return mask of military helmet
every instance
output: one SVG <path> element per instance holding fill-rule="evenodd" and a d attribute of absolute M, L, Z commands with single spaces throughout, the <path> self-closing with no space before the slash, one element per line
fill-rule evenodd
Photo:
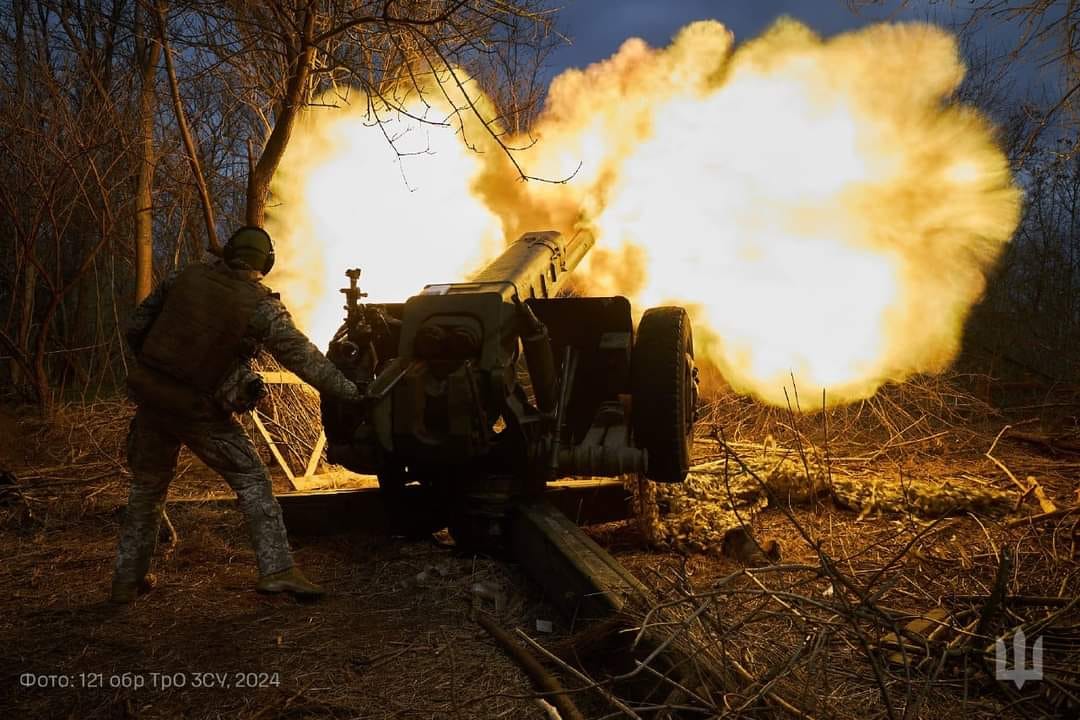
<path fill-rule="evenodd" d="M 228 240 L 224 247 L 223 252 L 224 259 L 228 262 L 235 260 L 243 262 L 253 269 L 265 274 L 269 273 L 275 263 L 275 253 L 272 240 L 268 232 L 261 227 L 251 226 L 243 226 L 236 230 Z"/>

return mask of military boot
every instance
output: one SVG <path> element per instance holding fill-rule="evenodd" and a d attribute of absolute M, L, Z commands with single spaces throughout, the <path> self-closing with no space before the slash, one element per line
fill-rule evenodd
<path fill-rule="evenodd" d="M 326 591 L 306 578 L 296 565 L 285 570 L 269 574 L 261 577 L 256 586 L 257 591 L 261 593 L 278 593 L 287 592 L 301 598 L 317 598 L 326 595 Z"/>
<path fill-rule="evenodd" d="M 127 581 L 114 578 L 111 587 L 110 602 L 117 604 L 129 604 L 134 602 L 138 597 L 147 593 L 153 588 L 156 582 L 155 575 L 148 574 L 138 581 Z"/>

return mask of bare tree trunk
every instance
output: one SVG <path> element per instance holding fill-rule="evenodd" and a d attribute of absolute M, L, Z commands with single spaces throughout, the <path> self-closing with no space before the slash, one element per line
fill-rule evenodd
<path fill-rule="evenodd" d="M 37 388 L 33 381 L 34 374 L 29 360 L 20 347 L 0 329 L 0 345 L 6 352 L 10 353 L 13 365 L 13 377 L 16 366 L 30 380 L 30 384 L 36 394 Z"/>
<path fill-rule="evenodd" d="M 19 117 L 24 117 L 24 109 L 26 101 L 28 66 L 25 36 L 25 17 L 28 9 L 26 0 L 14 0 L 12 7 L 15 26 L 15 61 L 16 101 Z M 19 344 L 18 348 L 10 348 L 13 355 L 11 370 L 12 380 L 17 387 L 23 379 L 22 374 L 26 370 L 26 379 L 32 383 L 29 364 L 24 359 L 21 363 L 15 352 L 25 350 L 29 331 L 28 318 L 32 317 L 32 308 L 28 310 L 28 305 L 32 306 L 35 274 L 29 262 L 25 262 L 23 283 L 23 313 L 20 317 L 15 339 Z M 13 277 L 13 285 L 18 286 L 19 278 Z M 14 308 L 15 302 L 14 296 L 12 302 Z"/>
<path fill-rule="evenodd" d="M 307 100 L 310 73 L 315 51 L 313 42 L 314 32 L 315 10 L 309 6 L 303 11 L 303 34 L 300 49 L 295 58 L 293 67 L 287 83 L 285 96 L 282 101 L 270 135 L 258 161 L 249 175 L 247 191 L 246 224 L 261 227 L 265 219 L 265 211 L 271 181 L 288 144 L 297 116 Z"/>
<path fill-rule="evenodd" d="M 140 73 L 140 86 L 138 107 L 141 138 L 135 194 L 135 235 L 134 239 L 135 255 L 135 305 L 141 303 L 151 292 L 153 280 L 153 204 L 152 191 L 155 162 L 155 151 L 153 139 L 155 100 L 155 78 L 161 46 L 159 41 L 148 29 L 142 18 L 142 3 L 136 4 L 136 55 Z"/>
<path fill-rule="evenodd" d="M 221 255 L 221 246 L 216 231 L 213 209 L 193 138 L 188 125 L 180 94 L 170 46 L 168 40 L 167 25 L 164 2 L 158 2 L 157 9 L 160 42 L 164 56 L 175 113 L 188 159 L 200 197 L 208 237 L 209 249 L 212 253 Z"/>
<path fill-rule="evenodd" d="M 30 338 L 34 312 L 34 304 L 36 287 L 37 271 L 28 260 L 24 266 L 22 309 L 19 319 L 19 326 L 16 340 L 20 349 L 25 352 L 30 348 Z M 32 375 L 28 375 L 25 379 L 36 387 L 36 378 Z M 17 385 L 21 378 L 13 371 L 13 378 Z M 19 370 L 28 368 L 28 365 L 20 365 Z"/>

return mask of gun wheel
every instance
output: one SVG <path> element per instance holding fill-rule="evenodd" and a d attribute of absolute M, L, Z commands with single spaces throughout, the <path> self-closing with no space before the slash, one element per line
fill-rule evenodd
<path fill-rule="evenodd" d="M 649 309 L 645 312 L 639 325 L 632 355 L 631 382 L 635 444 L 648 452 L 648 469 L 645 476 L 657 482 L 678 483 L 684 480 L 689 469 L 697 399 L 697 374 L 695 366 L 692 332 L 689 318 L 684 308 L 669 306 Z"/>

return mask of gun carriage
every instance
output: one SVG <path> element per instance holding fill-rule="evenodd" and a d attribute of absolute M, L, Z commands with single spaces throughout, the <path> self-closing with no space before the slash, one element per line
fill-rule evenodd
<path fill-rule="evenodd" d="M 578 297 L 566 293 L 566 280 L 593 245 L 593 237 L 583 230 L 569 239 L 551 231 L 526 234 L 466 282 L 428 285 L 403 303 L 366 303 L 358 285 L 360 270 L 347 271 L 346 319 L 329 346 L 328 357 L 364 390 L 363 402 L 346 404 L 324 399 L 323 412 L 329 461 L 360 473 L 377 474 L 387 513 L 399 533 L 419 534 L 448 526 L 458 544 L 491 549 L 506 541 L 512 507 L 537 501 L 549 481 L 568 476 L 615 476 L 639 472 L 657 482 L 682 482 L 688 470 L 698 384 L 690 322 L 683 307 L 658 307 L 645 311 L 635 331 L 630 303 L 625 297 Z"/>

